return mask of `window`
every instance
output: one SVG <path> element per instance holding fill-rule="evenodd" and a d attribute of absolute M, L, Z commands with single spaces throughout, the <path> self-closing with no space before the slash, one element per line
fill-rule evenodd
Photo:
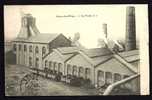
<path fill-rule="evenodd" d="M 72 68 L 70 67 L 72 66 L 68 64 L 67 67 L 67 74 L 71 74 Z"/>
<path fill-rule="evenodd" d="M 19 51 L 21 51 L 21 44 L 19 44 Z"/>
<path fill-rule="evenodd" d="M 47 64 L 48 62 L 46 59 L 45 64 L 45 68 L 47 68 Z"/>
<path fill-rule="evenodd" d="M 121 75 L 117 73 L 115 73 L 114 76 L 114 82 L 120 81 L 121 79 Z"/>
<path fill-rule="evenodd" d="M 90 77 L 90 68 L 86 68 L 85 71 L 85 75 L 86 79 L 89 79 Z"/>
<path fill-rule="evenodd" d="M 29 66 L 32 66 L 32 57 L 29 57 Z"/>
<path fill-rule="evenodd" d="M 53 64 L 53 70 L 57 72 L 58 70 L 58 65 L 55 61 Z"/>
<path fill-rule="evenodd" d="M 97 74 L 97 79 L 99 87 L 100 86 L 104 85 L 104 72 L 100 70 L 99 70 Z"/>
<path fill-rule="evenodd" d="M 58 72 L 62 72 L 62 64 L 60 62 L 58 65 Z"/>
<path fill-rule="evenodd" d="M 16 44 L 13 45 L 13 50 L 16 51 Z"/>
<path fill-rule="evenodd" d="M 42 49 L 42 55 L 45 55 L 46 51 L 46 48 L 44 46 Z"/>
<path fill-rule="evenodd" d="M 110 72 L 106 72 L 105 75 L 106 82 L 107 84 L 111 84 L 112 82 L 112 73 Z"/>
<path fill-rule="evenodd" d="M 55 71 L 58 71 L 58 63 L 55 63 Z"/>
<path fill-rule="evenodd" d="M 36 58 L 35 65 L 36 68 L 40 67 L 39 66 L 39 58 Z"/>
<path fill-rule="evenodd" d="M 83 67 L 79 67 L 79 77 L 83 77 L 84 75 L 83 76 L 84 70 L 84 68 Z"/>
<path fill-rule="evenodd" d="M 53 62 L 49 61 L 49 68 L 52 69 L 52 63 Z"/>
<path fill-rule="evenodd" d="M 29 47 L 29 52 L 32 52 L 32 46 Z"/>
<path fill-rule="evenodd" d="M 36 45 L 35 52 L 35 53 L 39 53 L 38 45 L 37 47 Z"/>
<path fill-rule="evenodd" d="M 54 62 L 50 61 L 51 70 L 54 70 Z"/>
<path fill-rule="evenodd" d="M 28 46 L 24 45 L 24 51 L 27 51 L 27 47 Z"/>
<path fill-rule="evenodd" d="M 74 65 L 73 68 L 73 75 L 76 76 L 77 74 L 77 66 Z"/>
<path fill-rule="evenodd" d="M 53 70 L 55 71 L 56 62 L 53 62 Z"/>

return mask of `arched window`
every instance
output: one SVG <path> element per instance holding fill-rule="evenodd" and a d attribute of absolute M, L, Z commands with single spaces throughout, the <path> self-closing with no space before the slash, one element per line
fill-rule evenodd
<path fill-rule="evenodd" d="M 83 77 L 84 75 L 84 68 L 83 67 L 79 67 L 79 71 L 78 74 L 79 72 L 79 77 Z"/>
<path fill-rule="evenodd" d="M 55 71 L 58 72 L 58 63 L 55 63 Z"/>
<path fill-rule="evenodd" d="M 13 50 L 16 51 L 17 45 L 15 44 L 13 44 Z"/>
<path fill-rule="evenodd" d="M 32 66 L 32 57 L 29 57 L 29 66 Z"/>
<path fill-rule="evenodd" d="M 120 81 L 121 79 L 121 75 L 117 73 L 115 73 L 114 76 L 114 82 Z"/>
<path fill-rule="evenodd" d="M 85 71 L 85 78 L 88 79 L 90 78 L 90 68 L 86 68 Z"/>
<path fill-rule="evenodd" d="M 62 64 L 60 62 L 58 65 L 58 72 L 62 72 Z"/>
<path fill-rule="evenodd" d="M 74 65 L 73 68 L 73 75 L 76 76 L 77 76 L 77 66 Z"/>
<path fill-rule="evenodd" d="M 19 51 L 21 51 L 21 44 L 19 44 Z"/>
<path fill-rule="evenodd" d="M 35 52 L 35 53 L 39 53 L 38 45 L 37 47 L 36 45 Z"/>
<path fill-rule="evenodd" d="M 48 61 L 46 59 L 45 61 L 45 68 L 47 68 L 47 65 Z"/>
<path fill-rule="evenodd" d="M 53 62 L 49 61 L 49 69 L 52 69 L 52 63 Z"/>
<path fill-rule="evenodd" d="M 50 61 L 50 65 L 52 66 L 50 68 L 53 72 L 54 68 L 54 62 Z"/>
<path fill-rule="evenodd" d="M 30 45 L 29 48 L 29 52 L 32 52 L 32 45 Z"/>
<path fill-rule="evenodd" d="M 53 70 L 55 71 L 56 62 L 53 62 Z"/>
<path fill-rule="evenodd" d="M 42 55 L 45 55 L 46 51 L 46 48 L 44 47 L 42 47 Z"/>
<path fill-rule="evenodd" d="M 72 70 L 71 65 L 68 64 L 67 67 L 67 74 L 70 74 L 71 75 Z"/>
<path fill-rule="evenodd" d="M 99 70 L 97 74 L 97 79 L 99 87 L 100 86 L 104 85 L 104 72 L 100 70 Z"/>
<path fill-rule="evenodd" d="M 36 58 L 35 65 L 36 68 L 40 67 L 39 66 L 39 58 Z"/>
<path fill-rule="evenodd" d="M 112 82 L 112 73 L 110 72 L 106 72 L 105 75 L 106 82 L 107 84 L 111 84 Z"/>
<path fill-rule="evenodd" d="M 24 50 L 26 53 L 27 49 L 27 46 L 25 44 L 24 46 Z"/>

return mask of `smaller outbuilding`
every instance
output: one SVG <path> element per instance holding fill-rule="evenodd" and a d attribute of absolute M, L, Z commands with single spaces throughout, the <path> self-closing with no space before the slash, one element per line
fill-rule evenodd
<path fill-rule="evenodd" d="M 138 50 L 131 50 L 133 51 L 128 51 L 122 52 L 118 54 L 113 54 L 111 58 L 107 61 L 98 65 L 97 67 L 96 65 L 95 72 L 95 84 L 99 87 L 105 87 L 109 86 L 109 85 L 121 80 L 138 73 L 139 72 L 138 68 L 139 70 L 138 62 L 139 64 L 139 55 Z M 131 87 L 130 89 L 135 90 L 139 90 L 136 88 L 139 88 L 139 84 L 138 84 L 139 79 L 136 80 L 128 84 L 128 88 Z"/>
<path fill-rule="evenodd" d="M 59 75 L 60 78 L 65 77 L 66 74 L 65 69 L 65 64 L 68 59 L 69 61 L 69 59 L 77 54 L 78 48 L 76 47 L 61 47 L 59 48 L 53 49 L 53 52 L 50 53 L 44 57 L 43 62 L 44 69 L 48 75 L 51 74 L 55 77 L 57 75 Z"/>

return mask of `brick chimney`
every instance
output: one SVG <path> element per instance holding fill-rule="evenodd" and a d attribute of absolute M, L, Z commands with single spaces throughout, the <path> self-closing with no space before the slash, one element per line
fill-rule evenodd
<path fill-rule="evenodd" d="M 32 36 L 34 36 L 40 33 L 37 28 L 35 24 L 36 23 L 36 19 L 30 14 L 24 14 L 24 16 L 22 16 L 21 21 L 21 28 L 19 33 L 18 38 L 28 38 Z"/>
<path fill-rule="evenodd" d="M 128 8 L 127 6 L 126 13 L 126 37 L 125 50 L 128 51 L 136 49 L 136 32 L 135 17 L 135 8 L 131 6 L 129 6 Z"/>

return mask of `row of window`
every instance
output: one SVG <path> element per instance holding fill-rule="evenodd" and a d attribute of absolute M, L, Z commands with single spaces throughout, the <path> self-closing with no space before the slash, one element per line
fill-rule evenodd
<path fill-rule="evenodd" d="M 73 66 L 68 64 L 67 67 L 67 75 L 71 75 L 72 73 L 72 75 L 81 77 L 85 76 L 85 78 L 90 78 L 90 74 L 91 72 L 90 68 L 76 67 L 78 66 L 74 65 Z M 60 63 L 49 61 L 49 63 L 46 59 L 45 63 L 45 67 L 48 68 L 49 65 L 49 69 L 54 70 L 58 72 L 62 72 L 62 67 L 63 69 L 62 63 Z"/>
<path fill-rule="evenodd" d="M 112 73 L 110 72 L 105 72 L 105 75 L 103 71 L 99 70 L 97 74 L 98 79 L 98 83 L 99 82 L 107 81 L 105 82 L 109 84 L 113 83 L 113 79 L 114 79 L 114 82 L 120 81 L 122 78 L 122 76 L 118 73 L 114 73 L 112 77 Z M 124 75 L 123 78 L 129 77 L 130 76 Z M 112 78 L 113 76 L 114 78 Z M 106 79 L 106 80 L 105 81 L 105 79 Z"/>
<path fill-rule="evenodd" d="M 36 58 L 35 61 L 35 67 L 38 68 L 39 66 L 39 58 Z M 29 57 L 29 66 L 32 66 L 33 65 L 32 61 L 33 63 L 32 58 L 33 57 Z"/>
<path fill-rule="evenodd" d="M 54 70 L 58 72 L 62 72 L 62 63 L 60 63 L 49 61 L 49 63 L 46 59 L 45 64 L 45 68 L 50 68 L 48 69 Z M 48 66 L 48 64 L 49 64 L 49 65 Z"/>
<path fill-rule="evenodd" d="M 77 74 L 80 78 L 81 77 L 85 76 L 85 78 L 90 78 L 90 74 L 91 72 L 90 68 L 84 68 L 80 66 L 80 67 L 75 66 L 77 65 L 73 65 L 73 66 L 68 64 L 67 67 L 67 74 L 70 75 L 68 74 L 72 75 L 70 74 L 77 76 Z M 105 72 L 105 75 L 103 71 L 99 70 L 97 74 L 98 80 L 98 82 L 103 82 L 104 80 L 105 79 L 106 79 L 106 83 L 111 84 L 113 81 L 113 77 L 111 72 Z M 63 69 L 62 63 L 60 63 L 49 61 L 49 63 L 46 59 L 45 64 L 45 68 L 50 68 L 48 69 L 54 70 L 58 72 L 62 72 L 62 67 Z M 122 77 L 121 76 L 119 73 L 115 73 L 113 74 L 114 76 L 114 82 L 120 81 Z M 39 58 L 36 58 L 35 61 L 35 67 L 38 67 L 39 65 Z M 32 57 L 29 57 L 29 66 L 32 66 Z M 124 75 L 123 78 L 126 78 L 130 76 Z"/>
<path fill-rule="evenodd" d="M 73 66 L 69 64 L 67 66 L 67 74 L 71 74 L 72 72 L 72 76 L 73 75 L 81 77 L 84 77 L 84 75 L 86 79 L 89 79 L 90 77 L 91 69 L 89 68 L 85 68 L 81 66 L 77 67 L 79 66 L 73 65 Z"/>
<path fill-rule="evenodd" d="M 75 66 L 77 65 L 72 65 L 74 66 L 68 64 L 67 67 L 67 74 L 68 74 L 72 75 L 70 74 L 77 76 L 77 74 L 80 78 L 81 77 L 85 76 L 85 78 L 89 78 L 90 76 L 91 71 L 90 68 L 84 68 L 80 66 L 80 67 Z M 47 59 L 45 62 L 45 67 L 47 67 L 48 65 L 49 63 L 49 67 L 50 69 L 55 70 L 59 72 L 61 72 L 61 70 L 62 64 L 60 63 L 55 62 L 51 62 L 51 61 L 48 63 Z M 108 84 L 112 83 L 112 73 L 110 72 L 106 72 L 105 75 L 107 83 L 110 83 Z M 104 81 L 104 72 L 100 70 L 98 72 L 98 81 Z M 118 73 L 114 73 L 114 82 L 122 80 L 121 79 L 121 75 Z M 125 76 L 123 78 L 129 77 L 127 75 L 123 75 Z"/>
<path fill-rule="evenodd" d="M 46 52 L 46 48 L 44 47 L 42 47 L 42 54 L 45 54 Z M 35 48 L 35 53 L 39 53 L 39 49 L 37 45 Z M 15 43 L 13 46 L 14 51 L 16 51 L 17 45 Z M 30 44 L 29 48 L 29 52 L 32 52 L 32 46 Z M 26 53 L 27 49 L 27 46 L 25 44 L 24 46 L 24 50 Z M 19 45 L 19 51 L 21 51 L 22 45 Z"/>

